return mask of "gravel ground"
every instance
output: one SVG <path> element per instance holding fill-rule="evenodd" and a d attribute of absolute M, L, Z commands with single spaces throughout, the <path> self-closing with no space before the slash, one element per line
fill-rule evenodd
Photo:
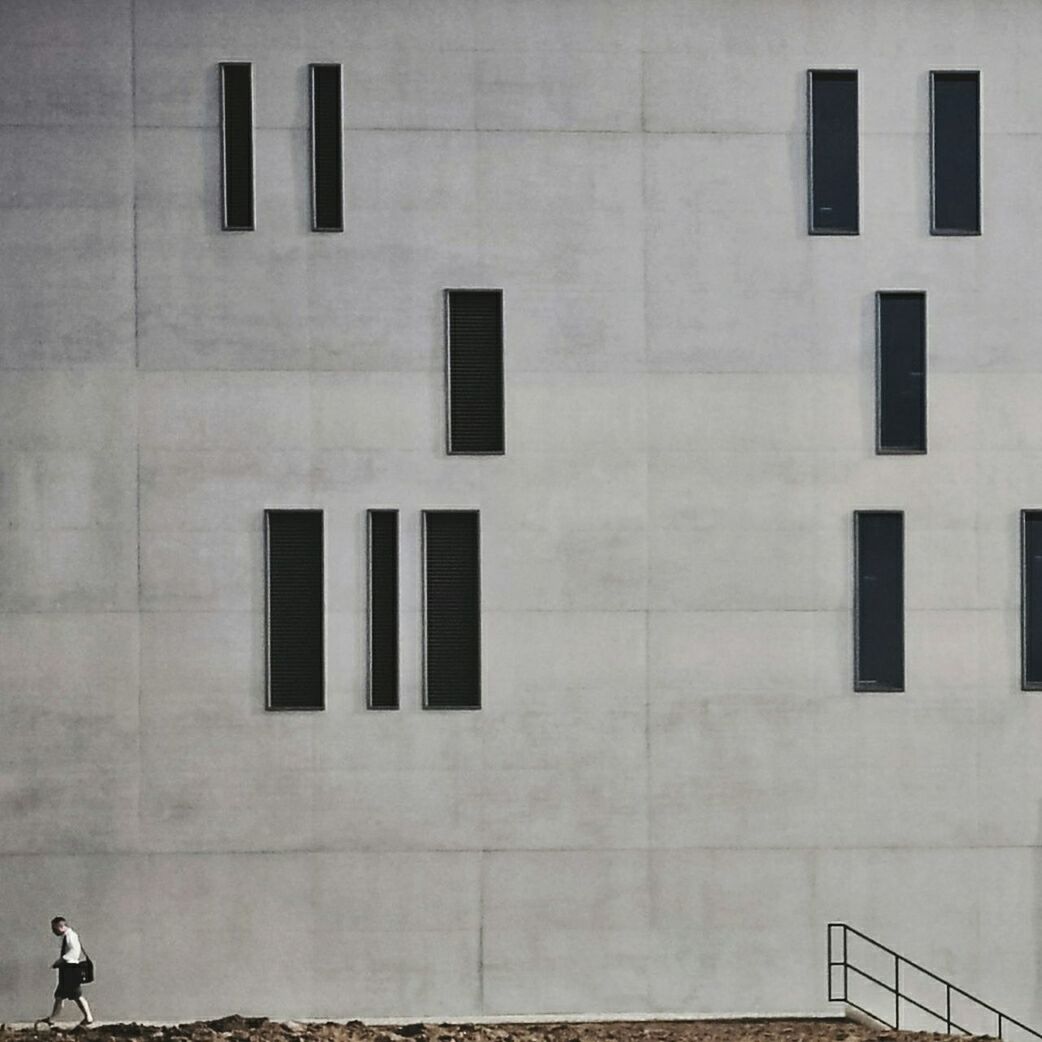
<path fill-rule="evenodd" d="M 104 1024 L 92 1029 L 74 1029 L 87 1042 L 891 1042 L 937 1042 L 950 1036 L 919 1032 L 896 1032 L 871 1028 L 845 1019 L 776 1019 L 555 1023 L 439 1024 L 367 1025 L 357 1021 L 347 1023 L 278 1021 L 234 1015 L 214 1020 L 159 1027 L 132 1023 Z M 43 1027 L 13 1029 L 0 1025 L 3 1036 L 9 1042 L 54 1042 L 54 1035 L 68 1029 Z"/>

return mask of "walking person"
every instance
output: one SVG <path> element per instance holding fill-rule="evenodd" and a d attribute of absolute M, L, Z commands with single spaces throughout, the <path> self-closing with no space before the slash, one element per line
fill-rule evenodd
<path fill-rule="evenodd" d="M 54 994 L 54 1005 L 50 1015 L 37 1023 L 45 1023 L 53 1026 L 56 1018 L 60 1012 L 66 999 L 73 999 L 83 1014 L 83 1019 L 78 1026 L 83 1027 L 93 1026 L 94 1022 L 90 1007 L 81 990 L 82 980 L 81 962 L 83 958 L 79 936 L 69 925 L 64 917 L 58 916 L 51 920 L 51 931 L 62 939 L 59 957 L 51 966 L 58 971 L 58 984 Z"/>

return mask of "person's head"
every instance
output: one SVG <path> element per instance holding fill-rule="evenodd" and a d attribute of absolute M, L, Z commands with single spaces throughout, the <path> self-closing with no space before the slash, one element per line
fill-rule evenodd
<path fill-rule="evenodd" d="M 56 935 L 62 935 L 68 928 L 67 922 L 65 918 L 60 916 L 56 916 L 51 921 L 51 926 L 52 932 Z"/>

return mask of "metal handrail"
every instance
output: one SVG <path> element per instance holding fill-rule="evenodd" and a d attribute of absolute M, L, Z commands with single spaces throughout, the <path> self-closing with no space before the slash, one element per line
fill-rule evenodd
<path fill-rule="evenodd" d="M 1003 1027 L 1012 1024 L 1042 1041 L 1042 1034 L 968 992 L 847 924 L 830 922 L 827 926 L 827 948 L 828 956 L 827 979 L 829 1001 L 841 1001 L 895 1030 L 900 1030 L 900 1006 L 902 1000 L 945 1023 L 948 1035 L 953 1030 L 968 1035 L 974 1033 L 953 1021 L 951 1011 L 951 1000 L 954 992 L 997 1016 L 997 1037 L 1003 1040 Z M 893 985 L 885 982 L 850 962 L 848 948 L 848 934 L 852 934 L 895 959 Z M 901 991 L 901 965 L 907 966 L 943 985 L 946 990 L 945 1014 L 941 1014 Z M 849 998 L 849 972 L 853 972 L 894 995 L 893 1024 L 884 1017 L 859 1005 Z M 834 959 L 833 930 L 842 930 L 841 959 Z M 842 969 L 842 994 L 836 994 L 833 985 L 834 971 L 837 967 Z"/>

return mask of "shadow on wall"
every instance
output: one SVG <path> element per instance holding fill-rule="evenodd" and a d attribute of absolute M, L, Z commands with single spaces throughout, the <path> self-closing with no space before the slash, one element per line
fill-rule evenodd
<path fill-rule="evenodd" d="M 21 976 L 18 965 L 9 957 L 0 962 L 0 995 L 15 995 L 20 994 L 19 989 Z"/>
<path fill-rule="evenodd" d="M 1038 805 L 1038 817 L 1039 825 L 1036 838 L 1034 868 L 1034 883 L 1035 903 L 1033 919 L 1033 935 L 1037 942 L 1033 945 L 1035 984 L 1033 991 L 1034 997 L 1032 1007 L 1028 1012 L 1029 1018 L 1026 1022 L 1035 1029 L 1042 1020 L 1042 958 L 1038 947 L 1042 942 L 1042 799 Z"/>

